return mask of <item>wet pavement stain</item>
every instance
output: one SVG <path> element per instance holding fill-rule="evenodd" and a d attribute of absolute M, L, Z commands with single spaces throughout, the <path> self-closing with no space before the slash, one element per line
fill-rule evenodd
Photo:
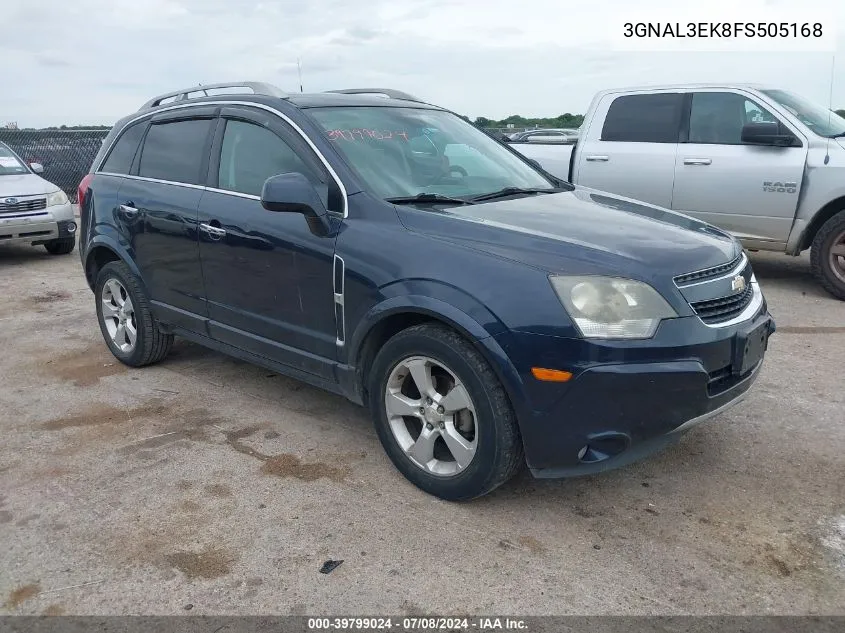
<path fill-rule="evenodd" d="M 261 468 L 261 473 L 281 477 L 291 477 L 306 481 L 314 481 L 321 478 L 326 478 L 336 482 L 342 482 L 350 473 L 351 469 L 346 465 L 331 465 L 319 462 L 303 463 L 298 456 L 291 454 L 281 454 L 267 459 Z"/>
<path fill-rule="evenodd" d="M 60 604 L 50 604 L 42 613 L 42 615 L 47 616 L 60 616 L 65 614 L 65 608 Z"/>
<path fill-rule="evenodd" d="M 545 547 L 540 541 L 535 538 L 527 535 L 518 537 L 517 542 L 522 546 L 529 550 L 533 553 L 542 553 L 546 551 Z"/>
<path fill-rule="evenodd" d="M 29 301 L 34 304 L 53 303 L 51 302 L 67 300 L 71 298 L 71 294 L 69 292 L 61 290 L 51 290 L 41 294 L 30 296 Z"/>
<path fill-rule="evenodd" d="M 96 384 L 103 378 L 125 373 L 128 369 L 110 353 L 104 342 L 90 345 L 83 349 L 68 353 L 50 360 L 42 364 L 44 370 L 63 380 L 72 382 L 77 386 L 83 387 Z"/>
<path fill-rule="evenodd" d="M 230 573 L 234 558 L 224 550 L 207 547 L 199 552 L 175 552 L 164 556 L 167 563 L 180 571 L 189 579 L 201 578 L 208 579 L 216 578 Z"/>
<path fill-rule="evenodd" d="M 351 473 L 351 468 L 343 462 L 351 458 L 363 458 L 367 454 L 361 453 L 353 455 L 346 455 L 334 456 L 337 463 L 333 465 L 320 462 L 307 462 L 303 463 L 297 455 L 290 454 L 268 455 L 254 449 L 244 444 L 242 440 L 256 433 L 262 427 L 255 425 L 227 433 L 226 438 L 230 446 L 240 453 L 256 458 L 264 462 L 261 468 L 261 473 L 285 478 L 290 477 L 309 482 L 324 478 L 341 483 Z"/>
<path fill-rule="evenodd" d="M 212 497 L 221 498 L 232 497 L 232 491 L 229 487 L 224 484 L 211 484 L 206 486 L 205 487 L 205 492 Z"/>
<path fill-rule="evenodd" d="M 61 430 L 66 428 L 92 426 L 107 424 L 118 424 L 132 421 L 134 419 L 139 419 L 160 416 L 168 411 L 168 407 L 161 404 L 157 399 L 139 406 L 122 409 L 110 405 L 96 404 L 82 412 L 53 419 L 42 424 L 41 428 L 48 430 Z"/>
<path fill-rule="evenodd" d="M 5 604 L 6 608 L 16 608 L 24 602 L 34 597 L 40 593 L 41 589 L 40 585 L 37 582 L 19 587 L 11 592 Z"/>
<path fill-rule="evenodd" d="M 190 500 L 186 500 L 181 502 L 179 507 L 184 511 L 189 512 L 197 512 L 201 510 L 201 507 L 199 503 Z"/>

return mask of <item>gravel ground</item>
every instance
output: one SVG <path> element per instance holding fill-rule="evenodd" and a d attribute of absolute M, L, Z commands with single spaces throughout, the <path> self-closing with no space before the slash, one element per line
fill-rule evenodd
<path fill-rule="evenodd" d="M 845 353 L 845 304 L 828 297 L 812 280 L 807 259 L 753 253 L 753 262 L 778 324 L 761 377 L 745 403 L 687 434 L 680 444 L 651 459 L 619 471 L 574 480 L 534 481 L 527 473 L 490 495 L 469 504 L 451 504 L 429 497 L 405 481 L 388 463 L 364 411 L 340 398 L 180 340 L 164 364 L 129 371 L 110 355 L 101 338 L 77 255 L 53 257 L 39 248 L 0 248 L 0 532 L 0 613 L 153 614 L 191 614 L 682 614 L 845 614 L 845 389 L 841 388 Z M 331 574 L 318 573 L 327 559 L 344 560 Z"/>

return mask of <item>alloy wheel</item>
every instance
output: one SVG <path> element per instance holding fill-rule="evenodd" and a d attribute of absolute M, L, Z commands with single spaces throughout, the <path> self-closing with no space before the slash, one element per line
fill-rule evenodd
<path fill-rule="evenodd" d="M 384 396 L 384 403 L 389 424 L 395 439 L 407 457 L 417 466 L 430 474 L 443 477 L 455 476 L 469 466 L 476 453 L 478 438 L 475 407 L 467 390 L 456 374 L 441 362 L 425 356 L 415 356 L 404 359 L 395 365 L 389 376 Z"/>
<path fill-rule="evenodd" d="M 135 346 L 137 339 L 137 325 L 135 311 L 131 298 L 123 285 L 116 278 L 110 278 L 103 286 L 101 298 L 103 320 L 107 331 L 114 345 L 123 353 L 131 353 Z"/>

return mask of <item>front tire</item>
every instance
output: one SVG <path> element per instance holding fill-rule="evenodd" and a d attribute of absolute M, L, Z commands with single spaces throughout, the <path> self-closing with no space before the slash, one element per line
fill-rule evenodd
<path fill-rule="evenodd" d="M 99 325 L 105 341 L 113 355 L 124 364 L 135 367 L 156 363 L 165 358 L 171 349 L 174 337 L 161 331 L 158 321 L 150 309 L 148 300 L 138 280 L 125 263 L 116 260 L 105 265 L 98 274 L 95 286 L 96 309 Z"/>
<path fill-rule="evenodd" d="M 468 500 L 488 493 L 513 477 L 524 464 L 523 449 L 516 418 L 504 388 L 483 356 L 462 336 L 444 325 L 428 323 L 409 328 L 392 337 L 381 349 L 373 362 L 368 387 L 369 403 L 379 439 L 394 465 L 414 484 L 429 494 L 451 501 Z"/>
<path fill-rule="evenodd" d="M 816 235 L 813 241 L 811 253 L 811 265 L 814 276 L 829 293 L 841 300 L 845 300 L 845 209 L 826 221 Z"/>
<path fill-rule="evenodd" d="M 44 246 L 48 253 L 55 255 L 62 255 L 71 253 L 75 247 L 75 240 L 74 236 L 69 238 L 60 238 L 44 243 Z"/>

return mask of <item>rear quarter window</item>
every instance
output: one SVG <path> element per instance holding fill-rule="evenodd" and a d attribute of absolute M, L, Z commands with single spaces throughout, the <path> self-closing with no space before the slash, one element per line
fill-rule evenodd
<path fill-rule="evenodd" d="M 200 173 L 205 158 L 206 144 L 212 121 L 208 118 L 161 123 L 154 123 L 148 131 L 141 154 L 139 176 L 156 179 L 189 184 L 199 184 L 205 181 L 205 174 Z"/>
<path fill-rule="evenodd" d="M 601 141 L 666 143 L 678 143 L 679 137 L 683 99 L 683 95 L 676 93 L 659 94 L 626 95 L 615 98 L 610 107 L 606 116 L 601 136 Z"/>
<path fill-rule="evenodd" d="M 129 174 L 133 161 L 146 126 L 146 121 L 133 124 L 127 127 L 120 136 L 108 156 L 100 171 L 118 174 Z"/>

